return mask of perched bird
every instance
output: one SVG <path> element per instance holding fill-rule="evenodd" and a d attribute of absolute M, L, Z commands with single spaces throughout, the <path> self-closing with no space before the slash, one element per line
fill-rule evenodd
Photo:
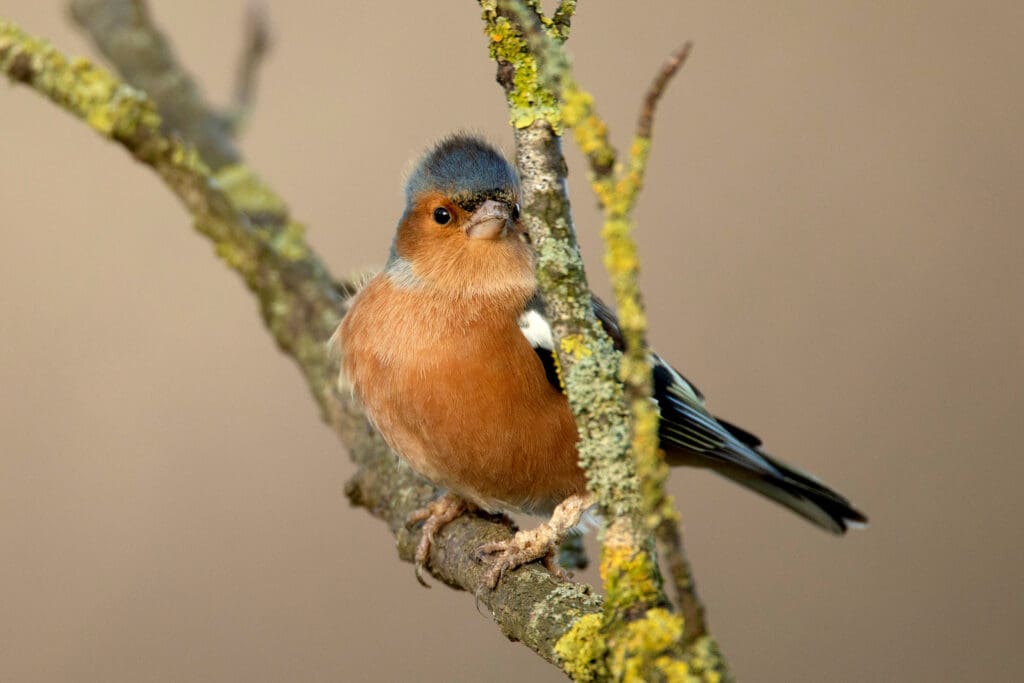
<path fill-rule="evenodd" d="M 520 219 L 518 178 L 501 153 L 474 136 L 456 135 L 441 141 L 421 158 L 407 181 L 404 212 L 399 221 L 387 264 L 355 297 L 336 334 L 343 354 L 342 373 L 384 439 L 414 470 L 448 492 L 409 519 L 425 524 L 416 559 L 420 581 L 434 534 L 468 508 L 552 515 L 549 521 L 506 542 L 490 544 L 480 550 L 494 560 L 488 578 L 493 587 L 506 569 L 541 557 L 552 570 L 552 550 L 591 504 L 578 462 L 576 425 L 556 373 L 552 336 L 535 283 L 533 250 Z M 839 534 L 867 519 L 843 497 L 808 475 L 765 454 L 757 437 L 707 412 L 701 392 L 670 366 L 652 354 L 655 397 L 661 413 L 659 439 L 670 463 L 707 467 L 783 505 L 828 531 Z M 612 311 L 594 298 L 595 312 L 614 341 L 622 343 Z"/>

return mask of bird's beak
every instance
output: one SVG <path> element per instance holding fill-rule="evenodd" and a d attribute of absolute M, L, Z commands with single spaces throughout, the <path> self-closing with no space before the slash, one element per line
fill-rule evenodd
<path fill-rule="evenodd" d="M 515 222 L 511 219 L 511 210 L 505 203 L 493 200 L 487 200 L 476 209 L 465 226 L 465 231 L 468 237 L 476 239 L 497 239 L 512 234 Z"/>

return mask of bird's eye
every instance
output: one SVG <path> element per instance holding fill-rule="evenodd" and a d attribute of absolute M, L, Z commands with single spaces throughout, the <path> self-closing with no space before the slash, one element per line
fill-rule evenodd
<path fill-rule="evenodd" d="M 445 208 L 439 207 L 434 210 L 433 215 L 435 222 L 441 225 L 445 225 L 449 223 L 452 217 L 450 212 Z"/>
<path fill-rule="evenodd" d="M 512 208 L 511 216 L 514 221 L 518 221 L 520 217 L 521 213 L 519 204 L 515 203 Z"/>

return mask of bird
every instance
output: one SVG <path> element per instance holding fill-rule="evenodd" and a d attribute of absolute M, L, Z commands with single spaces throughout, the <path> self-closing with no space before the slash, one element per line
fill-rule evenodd
<path fill-rule="evenodd" d="M 413 167 L 405 185 L 405 203 L 385 267 L 356 293 L 333 338 L 342 358 L 339 382 L 354 392 L 369 419 L 391 448 L 419 474 L 446 492 L 409 517 L 408 525 L 424 524 L 415 558 L 416 576 L 423 584 L 431 545 L 442 527 L 469 509 L 495 513 L 515 512 L 550 517 L 535 529 L 517 532 L 512 539 L 482 545 L 478 558 L 492 563 L 484 580 L 493 589 L 506 571 L 538 558 L 555 574 L 554 550 L 594 503 L 578 460 L 576 425 L 558 375 L 555 341 L 535 279 L 535 254 L 521 217 L 519 179 L 513 167 L 497 149 L 479 136 L 457 132 L 430 146 Z M 786 507 L 821 528 L 836 534 L 867 523 L 867 518 L 844 497 L 810 475 L 767 454 L 757 436 L 709 413 L 702 393 L 679 372 L 652 352 L 653 396 L 660 410 L 659 442 L 669 464 L 707 468 Z M 593 296 L 593 311 L 620 351 L 622 340 L 613 310 Z"/>

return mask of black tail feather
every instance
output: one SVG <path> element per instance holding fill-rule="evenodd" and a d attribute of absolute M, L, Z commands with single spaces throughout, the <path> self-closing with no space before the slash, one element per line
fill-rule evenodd
<path fill-rule="evenodd" d="M 740 471 L 736 468 L 715 468 L 718 473 L 781 504 L 815 524 L 835 534 L 843 534 L 850 528 L 861 527 L 867 525 L 867 518 L 844 497 L 812 477 L 759 451 L 762 456 L 777 470 L 778 474 L 760 474 L 748 471 Z"/>

